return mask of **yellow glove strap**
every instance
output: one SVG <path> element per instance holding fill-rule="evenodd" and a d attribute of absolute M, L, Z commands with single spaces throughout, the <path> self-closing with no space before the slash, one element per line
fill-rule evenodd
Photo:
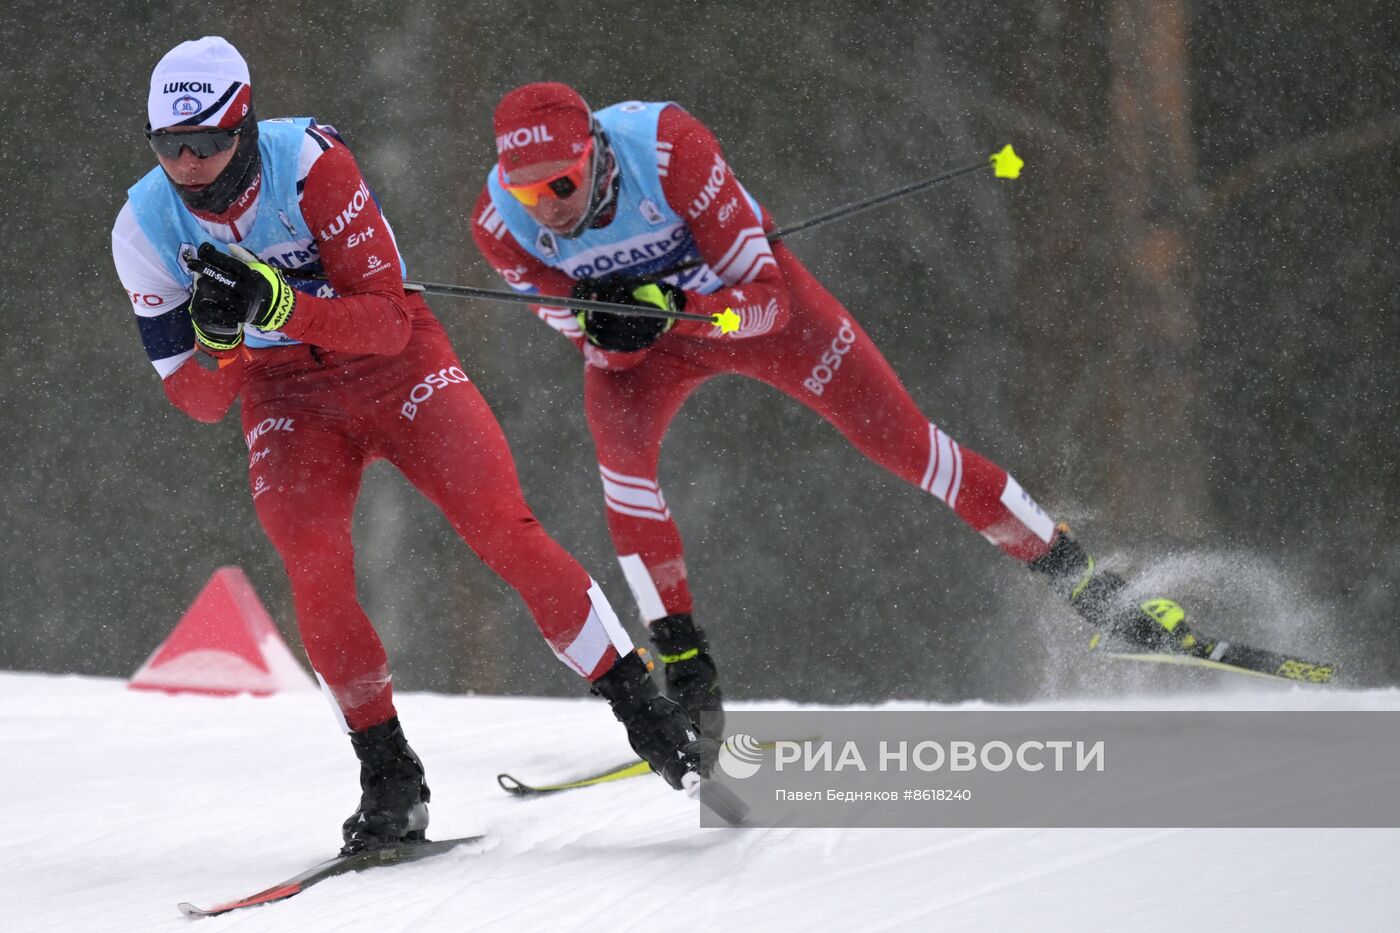
<path fill-rule="evenodd" d="M 264 331 L 278 331 L 284 327 L 291 315 L 295 304 L 295 291 L 288 284 L 280 271 L 266 263 L 249 263 L 250 268 L 261 274 L 271 287 L 271 300 L 268 308 L 253 325 Z"/>
<path fill-rule="evenodd" d="M 665 310 L 672 311 L 676 310 L 670 293 L 662 290 L 656 283 L 647 283 L 633 289 L 632 296 L 637 301 Z"/>
<path fill-rule="evenodd" d="M 222 352 L 236 349 L 243 341 L 243 331 L 240 327 L 231 341 L 227 342 L 221 339 L 209 335 L 200 329 L 197 323 L 191 320 L 192 325 L 198 342 L 213 351 Z"/>

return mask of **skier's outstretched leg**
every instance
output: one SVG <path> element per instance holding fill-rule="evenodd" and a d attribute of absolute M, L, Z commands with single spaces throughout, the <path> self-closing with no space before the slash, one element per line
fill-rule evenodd
<path fill-rule="evenodd" d="M 1053 588 L 1096 628 L 1153 650 L 1194 651 L 1198 646 L 1177 605 L 1169 600 L 1151 600 L 1135 606 L 1122 599 L 1123 580 L 1098 568 L 1063 526 L 1058 526 L 1003 468 L 961 444 L 923 415 L 875 344 L 844 307 L 782 246 L 774 249 L 785 274 L 794 303 L 794 323 L 771 339 L 776 345 L 766 356 L 749 355 L 745 373 L 771 384 L 804 403 L 834 425 L 867 457 L 948 505 L 964 521 L 1002 551 L 1048 578 Z"/>
<path fill-rule="evenodd" d="M 920 411 L 885 358 L 849 312 L 781 245 L 774 250 L 789 287 L 794 310 L 792 322 L 783 331 L 755 341 L 753 351 L 738 359 L 742 372 L 776 387 L 811 408 L 843 433 L 867 457 L 948 505 L 961 519 L 1010 556 L 1024 563 L 1045 554 L 1054 532 L 1054 523 L 1003 468 L 959 443 Z"/>

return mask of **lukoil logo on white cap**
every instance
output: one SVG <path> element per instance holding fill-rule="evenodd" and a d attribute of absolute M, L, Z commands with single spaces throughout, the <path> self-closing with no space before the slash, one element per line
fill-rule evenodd
<path fill-rule="evenodd" d="M 158 62 L 153 71 L 148 99 L 148 122 L 153 130 L 176 125 L 234 126 L 246 116 L 251 105 L 250 79 L 248 66 L 237 50 L 223 38 L 214 35 L 178 44 Z"/>

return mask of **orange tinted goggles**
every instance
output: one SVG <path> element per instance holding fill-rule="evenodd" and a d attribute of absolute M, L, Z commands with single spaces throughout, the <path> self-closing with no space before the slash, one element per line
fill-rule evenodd
<path fill-rule="evenodd" d="M 580 158 L 562 172 L 550 178 L 525 184 L 515 185 L 509 183 L 502 168 L 498 162 L 498 179 L 503 188 L 525 206 L 536 206 L 542 197 L 551 195 L 561 200 L 568 198 L 584 184 L 593 153 L 593 143 L 590 139 L 584 152 Z"/>

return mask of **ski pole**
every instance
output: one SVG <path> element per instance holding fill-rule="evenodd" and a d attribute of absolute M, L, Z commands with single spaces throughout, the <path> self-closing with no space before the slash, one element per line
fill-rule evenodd
<path fill-rule="evenodd" d="M 647 306 L 627 305 L 584 299 L 528 293 L 518 293 L 463 285 L 410 281 L 404 281 L 404 290 L 440 296 L 477 299 L 498 302 L 563 308 L 585 311 L 599 311 L 628 316 L 701 321 L 718 327 L 722 333 L 730 333 L 738 330 L 742 322 L 740 315 L 728 307 L 722 312 L 709 315 L 669 310 Z M 288 278 L 313 281 L 326 281 L 324 274 L 301 270 L 279 269 Z M 248 262 L 260 262 L 257 256 L 233 243 L 229 252 Z"/>
<path fill-rule="evenodd" d="M 1017 179 L 1024 164 L 1009 143 L 987 159 L 916 182 L 891 191 L 839 207 L 805 221 L 773 231 L 766 236 L 770 242 L 776 242 L 793 234 L 882 205 L 905 196 L 991 167 L 996 178 Z M 668 268 L 654 277 L 660 279 L 704 265 L 704 260 L 696 259 Z"/>
<path fill-rule="evenodd" d="M 818 216 L 785 228 L 779 228 L 767 236 L 772 242 L 798 232 L 808 229 L 879 206 L 905 196 L 955 179 L 989 167 L 993 169 L 996 178 L 1017 179 L 1024 162 L 1017 155 L 1012 146 L 1008 144 L 985 160 L 937 175 L 927 179 L 909 184 L 897 189 L 834 209 Z"/>

